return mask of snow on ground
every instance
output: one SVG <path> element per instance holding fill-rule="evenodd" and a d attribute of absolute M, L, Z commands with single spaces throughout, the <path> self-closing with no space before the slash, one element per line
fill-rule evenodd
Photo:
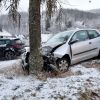
<path fill-rule="evenodd" d="M 11 66 L 18 64 L 19 59 L 18 61 L 14 60 L 10 61 L 0 61 L 0 70 L 8 67 Z"/>
<path fill-rule="evenodd" d="M 1 61 L 0 64 L 0 100 L 78 100 L 79 96 L 80 98 L 80 93 L 84 92 L 87 90 L 96 91 L 97 93 L 97 89 L 98 90 L 100 94 L 100 70 L 99 70 L 95 68 L 85 68 L 84 66 L 80 65 L 71 66 L 70 71 L 74 73 L 74 75 L 63 77 L 65 78 L 56 78 L 58 77 L 52 78 L 47 78 L 47 80 L 43 81 L 42 80 L 38 80 L 35 76 L 30 75 L 28 76 L 24 75 L 22 70 L 21 67 L 21 63 L 20 65 L 21 60 L 19 59 L 20 60 L 5 61 Z M 98 96 L 98 99 L 94 99 L 96 100 L 100 100 Z"/>

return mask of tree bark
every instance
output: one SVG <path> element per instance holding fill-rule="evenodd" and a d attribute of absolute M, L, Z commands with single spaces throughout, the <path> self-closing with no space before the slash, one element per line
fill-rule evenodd
<path fill-rule="evenodd" d="M 42 0 L 30 0 L 29 5 L 29 35 L 30 49 L 30 57 L 29 61 L 30 65 L 30 72 L 36 74 L 36 75 L 41 71 L 42 65 L 42 58 L 40 53 L 41 39 L 41 23 L 40 25 L 41 21 L 40 23 L 41 18 L 40 11 L 40 1 Z"/>

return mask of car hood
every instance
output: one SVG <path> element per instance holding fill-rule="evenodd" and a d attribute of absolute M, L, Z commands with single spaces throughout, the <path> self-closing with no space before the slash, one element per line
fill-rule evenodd
<path fill-rule="evenodd" d="M 64 44 L 62 42 L 58 42 L 56 43 L 46 43 L 42 44 L 42 47 L 49 47 L 54 48 L 59 45 Z"/>

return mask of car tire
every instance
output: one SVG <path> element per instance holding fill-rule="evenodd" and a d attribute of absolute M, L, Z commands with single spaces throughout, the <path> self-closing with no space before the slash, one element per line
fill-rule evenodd
<path fill-rule="evenodd" d="M 6 61 L 7 60 L 13 60 L 15 57 L 14 52 L 10 51 L 7 51 L 5 54 Z"/>
<path fill-rule="evenodd" d="M 64 71 L 62 72 L 67 71 L 68 71 L 70 64 L 68 59 L 66 58 L 60 58 L 62 59 L 58 59 L 56 63 L 59 70 L 60 71 Z"/>

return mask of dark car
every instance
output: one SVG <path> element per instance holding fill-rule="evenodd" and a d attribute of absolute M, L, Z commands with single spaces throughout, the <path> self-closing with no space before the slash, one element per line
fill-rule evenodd
<path fill-rule="evenodd" d="M 16 57 L 21 55 L 21 54 L 25 52 L 25 50 L 24 45 L 20 39 L 16 38 L 12 38 L 8 39 L 4 38 L 1 38 L 0 41 L 0 58 L 4 58 L 8 60 L 10 60 L 16 58 Z"/>

